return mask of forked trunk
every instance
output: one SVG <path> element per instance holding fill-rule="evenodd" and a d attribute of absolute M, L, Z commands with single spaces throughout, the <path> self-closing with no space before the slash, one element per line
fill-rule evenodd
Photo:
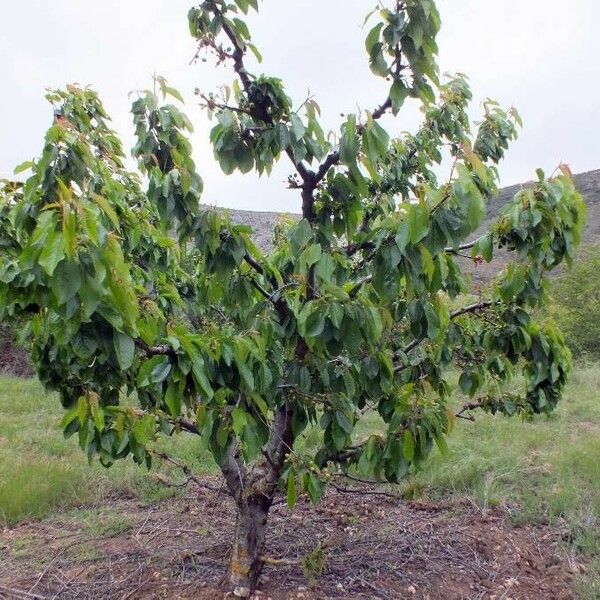
<path fill-rule="evenodd" d="M 271 429 L 269 440 L 264 449 L 262 459 L 252 464 L 250 468 L 241 460 L 237 443 L 232 443 L 223 457 L 220 466 L 237 509 L 236 527 L 229 571 L 229 589 L 237 597 L 248 597 L 256 589 L 264 563 L 263 553 L 265 545 L 267 519 L 273 500 L 275 490 L 283 469 L 286 456 L 293 446 L 293 438 L 291 425 L 292 412 L 287 403 L 277 410 Z"/>
<path fill-rule="evenodd" d="M 272 499 L 265 499 L 260 502 L 253 500 L 238 508 L 236 527 L 229 570 L 229 584 L 234 596 L 244 598 L 249 596 L 257 587 L 264 563 L 263 558 L 265 543 L 267 518 Z"/>

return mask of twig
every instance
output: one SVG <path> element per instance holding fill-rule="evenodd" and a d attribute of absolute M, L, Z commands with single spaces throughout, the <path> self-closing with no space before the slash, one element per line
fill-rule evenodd
<path fill-rule="evenodd" d="M 278 559 L 266 556 L 261 556 L 261 560 L 266 564 L 277 566 L 297 566 L 300 561 L 296 560 L 282 559 Z"/>
<path fill-rule="evenodd" d="M 455 415 L 455 417 L 460 418 L 471 421 L 475 422 L 475 418 L 471 415 L 467 416 L 464 415 L 465 412 L 485 407 L 485 399 L 481 399 L 476 401 L 471 402 L 463 406 Z"/>
<path fill-rule="evenodd" d="M 10 594 L 17 598 L 23 598 L 35 600 L 46 600 L 47 597 L 36 594 L 13 588 L 10 588 L 1 584 L 0 585 L 0 592 Z"/>
<path fill-rule="evenodd" d="M 465 314 L 476 312 L 483 309 L 491 307 L 494 303 L 490 301 L 481 301 L 483 302 L 476 303 L 462 308 L 455 311 L 450 314 L 450 318 L 454 319 Z"/>
<path fill-rule="evenodd" d="M 187 476 L 187 481 L 181 484 L 176 484 L 165 480 L 164 483 L 173 487 L 185 487 L 191 480 L 200 487 L 214 492 L 221 493 L 222 489 L 212 486 L 193 474 L 191 468 L 187 465 L 172 457 L 171 457 L 164 453 L 148 450 L 149 453 L 164 461 L 169 463 L 178 468 Z"/>

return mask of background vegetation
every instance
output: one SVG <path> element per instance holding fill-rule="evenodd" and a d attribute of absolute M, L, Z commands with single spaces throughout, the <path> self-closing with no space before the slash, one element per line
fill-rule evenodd
<path fill-rule="evenodd" d="M 595 360 L 600 359 L 600 286 L 600 244 L 594 244 L 583 247 L 579 252 L 578 257 L 572 267 L 561 276 L 552 281 L 551 288 L 552 302 L 549 306 L 549 313 L 560 325 L 568 343 L 576 357 L 581 358 L 583 354 Z"/>

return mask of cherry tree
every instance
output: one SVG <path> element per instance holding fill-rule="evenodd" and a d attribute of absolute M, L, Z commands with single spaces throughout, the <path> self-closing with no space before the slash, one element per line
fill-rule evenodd
<path fill-rule="evenodd" d="M 249 227 L 233 224 L 225 212 L 201 207 L 202 184 L 188 138 L 193 126 L 179 107 L 180 94 L 158 77 L 158 92 L 140 92 L 131 106 L 137 141 L 133 151 L 140 172 L 127 169 L 123 149 L 94 90 L 72 86 L 47 93 L 56 113 L 39 158 L 16 169 L 31 172 L 25 182 L 3 180 L 0 197 L 0 318 L 26 320 L 38 377 L 48 389 L 56 390 L 66 411 L 62 424 L 66 435 L 74 435 L 85 452 L 107 466 L 128 456 L 150 468 L 157 436 L 192 435 L 213 454 L 238 512 L 228 582 L 237 596 L 248 596 L 256 586 L 263 566 L 267 517 L 277 490 L 283 491 L 292 510 L 300 493 L 318 502 L 329 480 L 349 471 L 376 480 L 396 482 L 418 469 L 436 444 L 441 450 L 456 418 L 449 375 L 459 372 L 459 387 L 471 399 L 457 414 L 468 419 L 474 410 L 527 417 L 551 411 L 559 400 L 570 370 L 571 359 L 560 332 L 549 323 L 535 323 L 531 313 L 544 302 L 547 273 L 564 261 L 570 262 L 581 234 L 585 210 L 566 167 L 549 180 L 540 170 L 537 184 L 518 193 L 485 234 L 476 236 L 498 184 L 497 165 L 517 133 L 518 115 L 487 100 L 480 123 L 472 125 L 467 114 L 471 93 L 464 75 L 441 78 L 435 60 L 440 19 L 433 0 L 400 0 L 373 11 L 365 46 L 373 75 L 387 81 L 388 92 L 378 107 L 344 116 L 338 132 L 324 132 L 319 104 L 311 97 L 296 110 L 280 79 L 248 71 L 248 52 L 261 59 L 242 16 L 258 8 L 258 0 L 206 0 L 188 12 L 190 32 L 198 43 L 198 54 L 231 66 L 234 82 L 219 94 L 198 93 L 214 124 L 210 138 L 222 171 L 269 175 L 278 160 L 290 161 L 289 187 L 297 191 L 302 219 L 278 226 L 267 254 L 253 244 Z M 459 259 L 491 261 L 500 248 L 512 259 L 487 289 L 468 302 L 469 283 Z M 407 101 L 421 103 L 424 121 L 416 132 L 393 137 L 380 123 L 384 115 L 398 116 Z M 372 412 L 379 414 L 382 427 L 363 440 L 354 433 L 358 421 Z M 319 430 L 319 448 L 314 452 L 296 443 L 308 427 Z M 439 182 L 436 173 L 444 157 L 452 163 L 448 177 Z"/>

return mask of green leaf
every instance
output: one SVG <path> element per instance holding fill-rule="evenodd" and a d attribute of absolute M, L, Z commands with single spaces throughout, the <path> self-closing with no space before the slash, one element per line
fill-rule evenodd
<path fill-rule="evenodd" d="M 349 115 L 347 122 L 343 130 L 342 137 L 340 143 L 340 159 L 342 163 L 352 168 L 357 168 L 358 141 L 356 135 L 356 115 Z"/>
<path fill-rule="evenodd" d="M 154 417 L 151 415 L 145 415 L 134 422 L 131 430 L 136 441 L 144 446 L 154 439 L 156 431 L 156 426 Z"/>
<path fill-rule="evenodd" d="M 302 219 L 296 226 L 291 229 L 289 238 L 292 252 L 296 255 L 300 253 L 309 240 L 311 240 L 313 236 L 313 231 L 310 224 L 307 219 Z"/>
<path fill-rule="evenodd" d="M 60 307 L 64 305 L 75 296 L 80 289 L 82 282 L 80 268 L 78 264 L 68 261 L 62 261 L 55 270 L 52 278 L 50 281 L 50 285 Z"/>
<path fill-rule="evenodd" d="M 292 126 L 291 130 L 294 137 L 296 141 L 300 141 L 304 136 L 306 132 L 306 128 L 301 119 L 296 113 L 292 113 L 290 116 Z"/>
<path fill-rule="evenodd" d="M 21 163 L 14 169 L 13 173 L 16 175 L 31 169 L 34 165 L 34 162 L 30 160 L 31 161 L 26 161 Z"/>
<path fill-rule="evenodd" d="M 383 77 L 387 77 L 389 74 L 389 66 L 386 61 L 383 52 L 383 44 L 380 42 L 374 45 L 370 52 L 370 67 L 372 72 L 376 75 Z"/>
<path fill-rule="evenodd" d="M 100 432 L 104 431 L 105 425 L 105 419 L 103 407 L 99 406 L 97 402 L 91 402 L 90 405 L 92 416 L 96 429 Z"/>
<path fill-rule="evenodd" d="M 325 321 L 325 316 L 320 312 L 313 312 L 307 320 L 306 331 L 306 337 L 311 338 L 315 338 L 321 335 L 324 329 Z"/>
<path fill-rule="evenodd" d="M 348 434 L 352 434 L 354 430 L 354 425 L 345 413 L 341 411 L 336 411 L 335 416 L 336 420 L 342 429 Z"/>
<path fill-rule="evenodd" d="M 78 399 L 77 412 L 80 425 L 83 426 L 88 418 L 90 406 L 87 400 L 84 396 L 80 396 Z"/>
<path fill-rule="evenodd" d="M 379 22 L 372 28 L 367 36 L 365 41 L 365 45 L 366 51 L 370 54 L 375 45 L 379 42 L 381 30 L 385 23 Z"/>
<path fill-rule="evenodd" d="M 248 12 L 249 4 L 248 0 L 234 0 L 236 5 L 238 6 L 243 13 L 243 14 L 247 14 Z"/>
<path fill-rule="evenodd" d="M 243 356 L 240 352 L 237 345 L 234 354 L 235 362 L 242 382 L 249 391 L 252 392 L 255 390 L 255 382 L 254 375 L 252 371 L 248 366 L 247 357 Z"/>
<path fill-rule="evenodd" d="M 246 43 L 247 46 L 251 51 L 259 64 L 263 62 L 263 57 L 255 45 L 251 43 Z"/>
<path fill-rule="evenodd" d="M 232 21 L 234 24 L 236 30 L 244 40 L 249 40 L 251 36 L 248 27 L 245 22 L 238 18 L 233 18 Z"/>
<path fill-rule="evenodd" d="M 65 258 L 64 245 L 64 241 L 62 235 L 54 231 L 49 234 L 45 244 L 40 254 L 38 261 L 39 263 L 49 276 L 52 276 L 59 262 Z"/>
<path fill-rule="evenodd" d="M 298 261 L 302 268 L 303 267 L 309 268 L 313 265 L 318 262 L 321 257 L 322 251 L 320 244 L 313 244 L 304 250 L 300 256 Z"/>
<path fill-rule="evenodd" d="M 177 417 L 181 415 L 182 401 L 183 400 L 181 388 L 179 384 L 173 381 L 170 381 L 167 390 L 165 394 L 165 403 L 172 417 Z"/>
<path fill-rule="evenodd" d="M 67 412 L 63 417 L 60 423 L 60 428 L 65 429 L 73 422 L 78 418 L 78 407 L 76 407 Z"/>
<path fill-rule="evenodd" d="M 167 357 L 162 357 L 165 359 L 161 362 L 156 364 L 153 368 L 150 375 L 150 379 L 151 383 L 160 383 L 166 379 L 169 374 L 171 370 L 172 366 Z"/>
<path fill-rule="evenodd" d="M 294 471 L 290 471 L 287 480 L 287 502 L 288 508 L 293 509 L 297 502 L 297 491 L 296 476 Z"/>
<path fill-rule="evenodd" d="M 165 96 L 169 95 L 176 99 L 183 104 L 184 100 L 180 92 L 177 89 L 164 85 L 161 90 Z"/>
<path fill-rule="evenodd" d="M 485 216 L 485 205 L 482 195 L 477 191 L 475 191 L 469 195 L 468 207 L 467 211 L 468 215 L 469 224 L 472 230 L 476 230 L 482 223 Z"/>
<path fill-rule="evenodd" d="M 493 233 L 488 233 L 480 238 L 477 243 L 475 248 L 481 255 L 488 264 L 492 260 L 493 256 Z"/>
<path fill-rule="evenodd" d="M 400 224 L 397 235 L 395 237 L 395 242 L 397 246 L 401 253 L 405 250 L 410 240 L 410 226 L 409 219 L 407 218 Z"/>
<path fill-rule="evenodd" d="M 330 304 L 328 310 L 329 318 L 331 322 L 335 328 L 339 328 L 343 320 L 344 314 L 344 309 L 342 305 L 335 303 L 337 304 Z"/>
<path fill-rule="evenodd" d="M 155 356 L 143 362 L 137 374 L 137 385 L 142 388 L 165 378 L 169 373 L 171 366 L 167 357 L 165 356 Z"/>
<path fill-rule="evenodd" d="M 429 215 L 427 207 L 423 202 L 418 204 L 411 204 L 408 213 L 408 220 L 411 243 L 415 244 L 421 241 L 427 234 L 429 230 Z"/>
<path fill-rule="evenodd" d="M 68 210 L 65 215 L 63 211 L 63 235 L 66 254 L 70 259 L 74 257 L 77 245 L 77 233 L 76 229 L 77 223 L 75 212 Z"/>
<path fill-rule="evenodd" d="M 306 489 L 310 498 L 313 503 L 317 503 L 321 499 L 323 492 L 323 484 L 320 479 L 313 475 L 309 473 L 307 479 Z"/>
<path fill-rule="evenodd" d="M 93 196 L 96 202 L 111 222 L 116 230 L 120 229 L 119 219 L 116 213 L 106 198 L 95 193 Z"/>
<path fill-rule="evenodd" d="M 248 423 L 246 412 L 240 407 L 234 407 L 232 411 L 232 429 L 239 437 Z"/>
<path fill-rule="evenodd" d="M 113 334 L 113 342 L 117 358 L 121 371 L 124 371 L 130 368 L 133 362 L 135 351 L 135 344 L 133 339 L 127 334 L 115 331 Z"/>
<path fill-rule="evenodd" d="M 412 431 L 409 429 L 404 432 L 403 438 L 403 453 L 404 457 L 407 462 L 411 462 L 413 460 L 415 453 L 415 443 Z"/>
<path fill-rule="evenodd" d="M 435 273 L 435 264 L 432 256 L 428 249 L 423 245 L 420 246 L 420 251 L 423 267 L 423 271 L 427 277 L 430 283 L 432 281 Z"/>
<path fill-rule="evenodd" d="M 200 389 L 209 400 L 215 395 L 207 375 L 204 360 L 199 356 L 195 356 L 192 361 L 192 371 L 194 378 Z"/>
<path fill-rule="evenodd" d="M 316 276 L 323 282 L 331 282 L 336 266 L 331 254 L 323 252 L 318 262 L 317 266 L 315 270 Z"/>
<path fill-rule="evenodd" d="M 424 307 L 425 314 L 427 319 L 427 334 L 428 338 L 433 339 L 437 338 L 439 334 L 440 330 L 440 319 L 438 314 L 435 309 L 430 303 L 426 303 Z"/>
<path fill-rule="evenodd" d="M 409 90 L 400 80 L 395 80 L 391 87 L 390 92 L 390 98 L 394 111 L 397 112 L 403 105 L 405 101 L 409 94 Z"/>

